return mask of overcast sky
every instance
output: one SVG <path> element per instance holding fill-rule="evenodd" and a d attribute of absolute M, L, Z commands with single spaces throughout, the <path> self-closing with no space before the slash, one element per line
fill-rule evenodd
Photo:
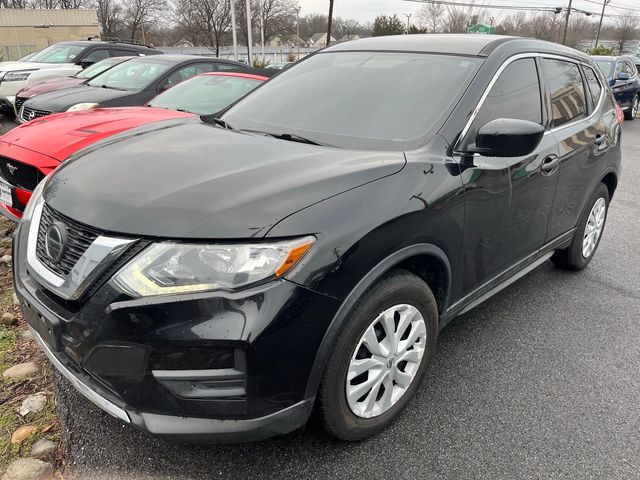
<path fill-rule="evenodd" d="M 400 0 L 335 0 L 334 7 L 335 16 L 346 18 L 353 18 L 362 22 L 373 21 L 377 15 L 384 14 L 391 15 L 396 13 L 401 17 L 406 13 L 415 13 L 420 9 L 421 5 L 417 3 Z M 491 3 L 501 5 L 546 6 L 566 6 L 568 0 L 476 0 L 476 3 Z M 329 0 L 298 0 L 301 7 L 301 15 L 312 13 L 328 13 Z M 624 9 L 625 5 L 633 8 L 640 9 L 640 0 L 612 0 L 607 10 L 615 14 Z M 582 0 L 573 0 L 573 7 L 578 8 L 599 14 L 601 9 L 598 5 Z M 498 19 L 510 13 L 517 13 L 512 11 L 491 10 L 491 14 Z M 600 2 L 602 0 L 592 0 Z"/>

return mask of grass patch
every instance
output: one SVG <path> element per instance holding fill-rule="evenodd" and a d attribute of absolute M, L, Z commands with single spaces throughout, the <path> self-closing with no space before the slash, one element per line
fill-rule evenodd
<path fill-rule="evenodd" d="M 6 312 L 13 313 L 19 319 L 16 325 L 0 326 L 0 374 L 15 364 L 32 361 L 40 365 L 41 371 L 31 378 L 16 380 L 6 380 L 0 375 L 0 476 L 11 462 L 17 458 L 29 456 L 33 443 L 43 437 L 60 444 L 60 432 L 50 366 L 46 358 L 33 341 L 26 341 L 20 337 L 27 328 L 19 309 L 13 301 L 12 273 L 9 265 L 2 263 L 0 267 L 0 315 Z M 36 393 L 46 394 L 47 402 L 43 410 L 37 413 L 28 413 L 24 418 L 17 412 L 25 398 Z M 0 218 L 0 257 L 11 247 L 10 234 L 14 228 L 13 224 L 4 218 Z M 16 429 L 28 425 L 38 426 L 38 433 L 19 444 L 11 444 L 11 436 Z M 57 470 L 62 464 L 62 460 L 59 456 L 54 461 Z"/>

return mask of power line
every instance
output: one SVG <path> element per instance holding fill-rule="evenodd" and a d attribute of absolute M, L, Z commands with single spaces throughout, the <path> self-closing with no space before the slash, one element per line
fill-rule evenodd
<path fill-rule="evenodd" d="M 483 4 L 459 2 L 455 2 L 448 0 L 403 0 L 409 2 L 451 6 L 463 6 L 487 9 L 513 10 L 532 11 L 539 11 L 560 12 L 562 7 L 555 7 L 527 6 L 505 5 Z"/>

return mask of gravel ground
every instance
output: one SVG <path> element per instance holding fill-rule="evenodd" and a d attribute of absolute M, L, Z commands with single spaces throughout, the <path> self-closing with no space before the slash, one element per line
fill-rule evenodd
<path fill-rule="evenodd" d="M 61 379 L 59 384 L 62 419 L 66 429 L 70 464 L 77 478 L 310 478 L 395 478 L 481 479 L 570 478 L 640 479 L 640 329 L 637 322 L 640 309 L 640 257 L 637 250 L 640 233 L 640 190 L 634 180 L 640 177 L 640 119 L 624 125 L 624 169 L 598 253 L 588 269 L 580 273 L 561 272 L 546 264 L 448 326 L 440 336 L 436 360 L 416 398 L 399 421 L 379 436 L 358 444 L 338 443 L 326 437 L 312 421 L 305 432 L 254 444 L 234 445 L 181 446 L 153 440 L 99 411 Z"/>

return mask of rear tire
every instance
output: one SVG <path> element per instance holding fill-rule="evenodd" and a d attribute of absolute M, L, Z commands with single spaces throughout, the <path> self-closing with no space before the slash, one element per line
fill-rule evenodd
<path fill-rule="evenodd" d="M 386 275 L 366 291 L 349 313 L 348 322 L 342 330 L 330 356 L 322 379 L 318 397 L 318 407 L 322 423 L 327 432 L 341 440 L 358 441 L 379 433 L 395 420 L 415 394 L 425 374 L 435 351 L 438 329 L 438 312 L 435 298 L 426 283 L 414 274 L 403 270 L 395 270 Z"/>
<path fill-rule="evenodd" d="M 625 120 L 630 121 L 634 120 L 638 112 L 640 105 L 640 94 L 639 94 L 634 97 L 631 107 L 628 110 L 624 111 L 624 116 Z"/>
<path fill-rule="evenodd" d="M 601 182 L 592 195 L 583 212 L 579 220 L 571 245 L 565 249 L 556 251 L 551 259 L 556 266 L 563 269 L 572 270 L 581 270 L 587 266 L 593 257 L 596 251 L 602 236 L 605 226 L 609 203 L 609 192 L 607 187 Z"/>

